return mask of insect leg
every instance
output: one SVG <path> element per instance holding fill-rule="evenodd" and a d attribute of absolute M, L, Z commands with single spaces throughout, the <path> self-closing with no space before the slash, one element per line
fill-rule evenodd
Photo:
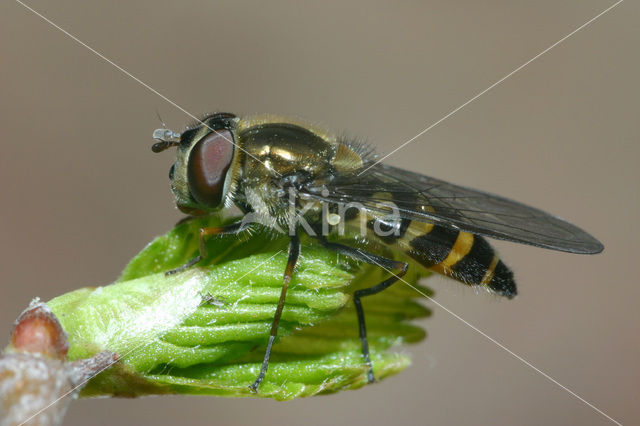
<path fill-rule="evenodd" d="M 199 228 L 199 239 L 200 247 L 198 255 L 180 267 L 165 272 L 165 275 L 171 275 L 185 270 L 196 264 L 201 260 L 206 257 L 207 250 L 206 249 L 206 242 L 205 237 L 208 236 L 213 235 L 236 234 L 248 228 L 250 224 L 242 220 L 229 225 L 221 227 Z"/>
<path fill-rule="evenodd" d="M 283 279 L 283 286 L 272 324 L 269 338 L 263 362 L 258 376 L 253 384 L 248 387 L 255 393 L 258 389 L 265 376 L 269 363 L 272 347 L 276 337 L 279 323 L 282 313 L 286 297 L 287 289 L 300 254 L 300 242 L 297 233 L 290 237 L 289 254 L 288 260 Z"/>
<path fill-rule="evenodd" d="M 387 270 L 396 270 L 398 272 L 385 280 L 371 287 L 358 290 L 354 292 L 353 300 L 357 314 L 359 326 L 359 335 L 362 345 L 362 352 L 366 363 L 369 368 L 368 375 L 368 380 L 370 383 L 375 380 L 369 350 L 364 312 L 361 299 L 363 297 L 379 293 L 392 285 L 406 273 L 408 269 L 408 263 L 386 258 L 369 253 L 357 248 L 350 247 L 342 244 L 329 242 L 324 236 L 319 235 L 318 239 L 324 247 L 363 262 L 381 267 Z"/>

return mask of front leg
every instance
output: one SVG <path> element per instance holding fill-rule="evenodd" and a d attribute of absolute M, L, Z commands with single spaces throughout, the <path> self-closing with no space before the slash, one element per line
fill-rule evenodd
<path fill-rule="evenodd" d="M 186 270 L 200 261 L 207 256 L 206 242 L 205 237 L 213 235 L 237 234 L 245 230 L 250 226 L 250 222 L 246 221 L 244 219 L 229 225 L 221 227 L 215 227 L 199 228 L 199 254 L 195 257 L 180 267 L 165 272 L 165 275 L 171 275 Z"/>
<path fill-rule="evenodd" d="M 283 279 L 283 286 L 276 310 L 273 320 L 269 338 L 263 362 L 258 376 L 253 384 L 248 387 L 255 393 L 263 380 L 267 371 L 272 347 L 276 337 L 279 323 L 285 302 L 288 285 L 291 280 L 293 272 L 298 260 L 300 252 L 300 242 L 297 233 L 290 237 L 289 254 L 288 260 Z"/>

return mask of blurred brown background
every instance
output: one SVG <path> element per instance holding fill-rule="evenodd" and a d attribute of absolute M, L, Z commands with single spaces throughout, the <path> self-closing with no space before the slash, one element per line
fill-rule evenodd
<path fill-rule="evenodd" d="M 592 232 L 607 246 L 599 256 L 577 256 L 501 242 L 496 245 L 517 275 L 521 295 L 512 302 L 480 294 L 442 278 L 430 279 L 438 301 L 619 421 L 629 424 L 639 423 L 639 263 L 638 78 L 639 4 L 627 0 L 388 159 L 391 164 L 521 200 L 566 218 Z M 386 154 L 611 5 L 613 1 L 554 1 L 300 2 L 126 1 L 98 2 L 29 0 L 28 4 L 195 115 L 219 109 L 239 113 L 266 112 L 297 115 L 368 140 Z M 0 257 L 3 295 L 0 302 L 0 330 L 7 336 L 12 322 L 33 296 L 48 299 L 81 286 L 109 284 L 127 261 L 153 237 L 169 229 L 180 216 L 174 207 L 167 176 L 173 153 L 151 154 L 151 130 L 160 127 L 155 110 L 177 131 L 192 119 L 18 4 L 8 0 L 0 5 L 1 238 Z M 426 341 L 410 348 L 415 364 L 401 375 L 361 390 L 290 402 L 183 397 L 166 397 L 135 400 L 83 400 L 72 404 L 66 425 L 153 424 L 157 425 L 414 424 L 611 424 L 601 415 L 436 306 L 432 318 L 424 322 L 430 334 Z"/>

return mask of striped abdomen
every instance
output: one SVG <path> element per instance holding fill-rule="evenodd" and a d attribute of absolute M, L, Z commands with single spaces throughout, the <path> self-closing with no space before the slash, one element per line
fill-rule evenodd
<path fill-rule="evenodd" d="M 488 242 L 482 237 L 448 227 L 404 219 L 399 234 L 381 238 L 387 244 L 397 246 L 414 259 L 429 269 L 470 285 L 483 285 L 500 295 L 513 298 L 517 293 L 513 274 L 500 259 Z"/>

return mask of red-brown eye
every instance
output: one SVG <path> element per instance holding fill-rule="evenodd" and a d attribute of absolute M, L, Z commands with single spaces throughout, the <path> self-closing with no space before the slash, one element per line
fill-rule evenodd
<path fill-rule="evenodd" d="M 233 159 L 234 145 L 232 144 L 233 136 L 228 130 L 220 130 L 211 133 L 197 143 L 190 152 L 187 173 L 189 189 L 193 197 L 200 205 L 214 208 L 220 206 L 224 196 L 224 184 L 227 172 Z"/>

